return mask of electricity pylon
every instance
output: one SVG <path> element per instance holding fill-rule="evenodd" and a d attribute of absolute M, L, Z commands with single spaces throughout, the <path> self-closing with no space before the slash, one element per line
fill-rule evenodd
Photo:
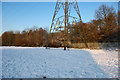
<path fill-rule="evenodd" d="M 64 0 L 66 1 L 57 0 L 57 2 L 55 8 L 54 15 L 52 21 L 51 28 L 50 29 L 50 33 L 61 32 L 65 33 L 63 34 L 64 38 L 64 50 L 66 50 L 66 49 L 67 44 L 66 46 L 67 39 L 66 41 L 67 35 L 70 31 L 70 28 L 71 30 L 73 26 L 71 25 L 76 25 L 78 21 L 79 22 L 82 24 L 82 22 L 79 9 L 77 2 L 77 0 Z M 72 8 L 72 6 L 74 10 L 77 15 L 75 16 L 76 15 L 71 15 L 72 11 L 71 13 Z M 62 8 L 64 12 L 62 13 L 62 11 L 59 15 L 58 13 L 59 12 L 61 8 Z M 63 15 L 60 16 L 61 13 Z"/>
<path fill-rule="evenodd" d="M 65 0 L 65 2 L 61 2 L 61 0 L 57 0 L 57 2 L 55 8 L 54 16 L 53 17 L 51 26 L 50 31 L 51 33 L 56 32 L 64 31 L 64 32 L 68 33 L 70 28 L 69 29 L 70 25 L 71 24 L 76 24 L 77 20 L 78 21 L 82 22 L 79 9 L 77 2 L 77 0 Z M 71 9 L 72 5 L 73 7 L 76 12 L 78 16 L 72 16 L 71 13 Z M 65 13 L 61 16 L 56 17 L 58 13 L 61 8 L 63 8 L 64 12 Z"/>

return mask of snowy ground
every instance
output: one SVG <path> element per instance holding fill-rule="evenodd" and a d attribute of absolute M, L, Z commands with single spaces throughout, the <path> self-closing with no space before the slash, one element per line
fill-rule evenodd
<path fill-rule="evenodd" d="M 61 48 L 55 48 L 57 49 L 50 48 L 52 49 L 38 48 L 32 48 L 12 47 L 4 47 L 2 48 L 0 48 L 1 49 L 2 49 L 2 77 L 5 78 L 41 78 L 45 77 L 50 78 L 117 78 L 118 76 L 118 52 L 114 51 L 95 50 L 83 49 L 72 49 L 65 51 Z"/>
<path fill-rule="evenodd" d="M 0 80 L 2 77 L 2 49 L 0 49 Z"/>

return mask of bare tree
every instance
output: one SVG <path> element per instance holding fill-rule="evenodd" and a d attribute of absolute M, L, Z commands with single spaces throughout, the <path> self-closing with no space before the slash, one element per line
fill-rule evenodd
<path fill-rule="evenodd" d="M 105 6 L 107 5 L 102 5 L 102 7 L 101 5 L 97 11 L 96 9 L 96 18 L 98 21 L 99 22 L 99 26 L 98 26 L 101 31 L 101 32 L 105 37 L 105 35 L 109 35 L 111 31 L 114 27 L 116 27 L 117 24 L 116 15 L 115 9 L 113 7 Z"/>

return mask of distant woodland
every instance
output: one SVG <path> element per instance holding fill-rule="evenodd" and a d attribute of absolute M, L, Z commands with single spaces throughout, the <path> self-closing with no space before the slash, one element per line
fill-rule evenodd
<path fill-rule="evenodd" d="M 119 36 L 120 30 L 120 10 L 116 15 L 116 11 L 113 7 L 105 5 L 101 5 L 98 10 L 95 11 L 95 19 L 90 21 L 91 22 L 85 23 L 83 23 L 83 21 L 81 25 L 79 21 L 76 25 L 73 25 L 74 27 L 70 29 L 69 28 L 70 32 L 69 34 L 68 32 L 68 36 L 66 36 L 69 40 L 69 42 L 74 43 L 81 43 L 86 42 L 84 43 L 93 42 L 119 42 L 120 40 L 118 36 Z M 34 27 L 34 28 L 26 30 L 21 31 L 23 32 L 15 31 L 10 31 L 4 32 L 1 36 L 2 42 L 2 46 L 35 46 L 63 46 L 58 42 L 61 41 L 57 39 L 60 39 L 62 32 L 56 33 L 48 33 L 48 31 L 44 29 L 40 28 L 38 28 Z"/>

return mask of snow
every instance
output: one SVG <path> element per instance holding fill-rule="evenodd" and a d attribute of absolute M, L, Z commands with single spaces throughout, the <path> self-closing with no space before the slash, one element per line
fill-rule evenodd
<path fill-rule="evenodd" d="M 118 52 L 114 51 L 99 50 L 81 49 L 71 49 L 64 51 L 63 48 L 54 48 L 46 49 L 43 47 L 38 48 L 40 47 L 35 48 L 31 47 L 1 47 L 0 50 L 2 49 L 2 77 L 5 78 L 41 78 L 45 77 L 50 78 L 118 78 Z"/>
<path fill-rule="evenodd" d="M 2 49 L 0 49 L 0 79 L 2 79 Z"/>

